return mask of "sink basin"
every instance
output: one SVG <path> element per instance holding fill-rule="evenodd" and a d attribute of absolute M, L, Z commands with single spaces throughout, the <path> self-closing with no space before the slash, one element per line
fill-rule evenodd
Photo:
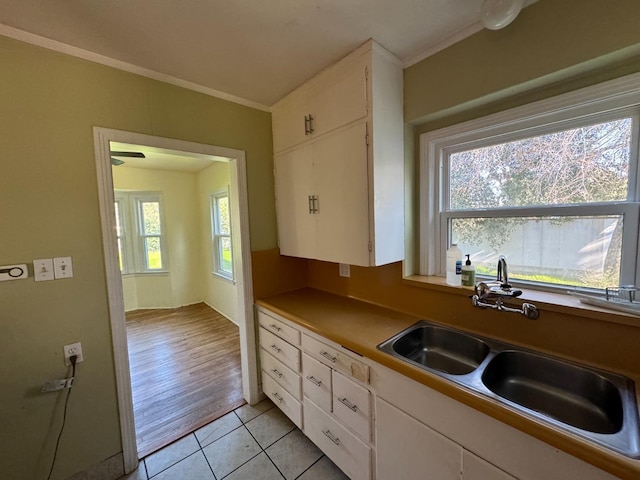
<path fill-rule="evenodd" d="M 472 372 L 479 366 L 489 353 L 490 349 L 483 341 L 454 330 L 433 325 L 418 324 L 402 332 L 385 344 L 381 345 L 382 349 L 419 365 L 442 372 L 454 375 L 463 375 Z"/>
<path fill-rule="evenodd" d="M 504 351 L 497 354 L 485 368 L 481 378 L 484 385 L 495 394 L 519 405 L 557 420 L 563 423 L 591 432 L 603 434 L 611 434 L 621 431 L 623 424 L 623 403 L 618 388 L 609 380 L 596 372 L 562 361 L 523 351 Z"/>

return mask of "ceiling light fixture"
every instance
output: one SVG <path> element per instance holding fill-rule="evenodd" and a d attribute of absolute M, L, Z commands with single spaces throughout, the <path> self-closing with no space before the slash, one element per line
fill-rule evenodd
<path fill-rule="evenodd" d="M 481 21 L 485 27 L 491 30 L 496 30 L 504 28 L 508 25 L 517 17 L 521 10 L 524 2 L 524 0 L 484 0 L 481 6 L 480 12 L 481 14 Z"/>

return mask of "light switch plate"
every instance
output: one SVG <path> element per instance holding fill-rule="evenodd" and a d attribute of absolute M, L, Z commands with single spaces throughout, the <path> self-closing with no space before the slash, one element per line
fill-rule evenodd
<path fill-rule="evenodd" d="M 73 272 L 72 257 L 57 257 L 53 259 L 55 279 L 69 278 L 73 277 Z"/>
<path fill-rule="evenodd" d="M 35 281 L 43 281 L 54 280 L 54 274 L 53 259 L 34 259 L 33 261 Z"/>

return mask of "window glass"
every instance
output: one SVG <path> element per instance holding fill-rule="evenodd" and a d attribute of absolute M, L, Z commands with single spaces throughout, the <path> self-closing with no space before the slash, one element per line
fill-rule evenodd
<path fill-rule="evenodd" d="M 159 202 L 155 201 L 140 201 L 141 208 L 142 220 L 142 235 L 152 235 L 161 233 L 161 227 L 159 206 Z"/>
<path fill-rule="evenodd" d="M 118 240 L 118 249 L 121 273 L 140 273 L 166 271 L 167 263 L 164 247 L 161 196 L 157 193 L 117 191 L 115 204 L 116 222 L 116 229 Z"/>
<path fill-rule="evenodd" d="M 627 197 L 631 144 L 632 118 L 620 119 L 455 153 L 449 156 L 450 210 L 529 206 L 582 204 L 597 202 L 624 201 Z"/>
<path fill-rule="evenodd" d="M 224 190 L 211 196 L 211 213 L 213 260 L 213 273 L 219 275 L 233 281 L 233 266 L 232 243 L 230 216 L 230 207 L 228 190 Z"/>
<path fill-rule="evenodd" d="M 640 192 L 638 156 L 640 136 L 640 92 L 627 81 L 614 81 L 421 134 L 420 193 L 420 274 L 445 276 L 445 250 L 455 242 L 469 256 L 481 280 L 495 279 L 498 256 L 505 255 L 509 266 L 509 279 L 537 283 L 547 288 L 581 287 L 595 289 L 640 283 Z"/>
<path fill-rule="evenodd" d="M 620 269 L 623 219 L 622 215 L 550 217 L 456 218 L 451 220 L 451 236 L 465 255 L 470 253 L 477 275 L 485 274 L 495 278 L 498 257 L 501 253 L 508 258 L 510 278 L 556 285 L 568 285 L 595 288 L 620 285 Z"/>

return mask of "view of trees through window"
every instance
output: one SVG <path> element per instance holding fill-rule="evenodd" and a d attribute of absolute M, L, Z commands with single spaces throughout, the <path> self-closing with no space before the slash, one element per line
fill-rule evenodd
<path fill-rule="evenodd" d="M 140 204 L 141 226 L 141 235 L 144 239 L 144 245 L 146 268 L 148 270 L 159 270 L 163 269 L 163 265 L 160 234 L 161 236 L 160 206 L 158 201 L 142 201 Z"/>
<path fill-rule="evenodd" d="M 582 206 L 627 200 L 633 120 L 629 117 L 615 120 L 450 154 L 448 160 L 450 229 L 452 241 L 457 242 L 465 254 L 470 253 L 479 273 L 495 274 L 497 254 L 505 254 L 510 261 L 510 271 L 513 277 L 547 283 L 597 287 L 618 285 L 622 239 L 622 215 L 596 215 L 574 211 L 565 215 L 549 207 Z M 487 215 L 486 210 L 503 211 L 500 215 Z M 514 209 L 513 216 L 503 210 Z"/>
<path fill-rule="evenodd" d="M 232 246 L 229 201 L 228 193 L 225 191 L 212 196 L 212 213 L 214 260 L 214 272 L 228 278 L 233 278 Z"/>

